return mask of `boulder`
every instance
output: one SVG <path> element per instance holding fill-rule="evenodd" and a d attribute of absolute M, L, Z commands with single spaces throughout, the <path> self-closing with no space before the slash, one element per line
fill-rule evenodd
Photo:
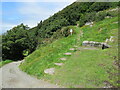
<path fill-rule="evenodd" d="M 50 69 L 46 69 L 45 68 L 44 73 L 48 74 L 53 75 L 55 71 L 55 68 L 48 68 Z"/>
<path fill-rule="evenodd" d="M 111 46 L 106 43 L 101 42 L 89 41 L 83 41 L 82 45 L 85 46 L 100 47 L 103 49 L 108 48 Z M 112 36 L 111 38 L 113 38 Z"/>

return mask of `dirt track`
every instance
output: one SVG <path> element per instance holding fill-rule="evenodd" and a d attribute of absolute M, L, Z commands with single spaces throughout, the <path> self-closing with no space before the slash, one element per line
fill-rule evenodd
<path fill-rule="evenodd" d="M 4 88 L 59 88 L 59 86 L 51 84 L 42 80 L 39 80 L 33 77 L 32 77 L 21 71 L 20 71 L 18 67 L 21 62 L 21 61 L 17 62 L 13 62 L 6 65 L 2 67 L 2 70 L 0 67 L 0 89 L 1 87 Z M 1 78 L 2 76 L 2 80 Z M 2 87 L 1 85 L 2 83 Z"/>

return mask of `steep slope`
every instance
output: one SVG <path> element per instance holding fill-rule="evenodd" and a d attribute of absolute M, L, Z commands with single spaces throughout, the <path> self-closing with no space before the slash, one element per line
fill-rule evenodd
<path fill-rule="evenodd" d="M 117 67 L 115 63 L 113 65 L 113 62 L 117 62 L 118 58 L 117 47 L 118 49 L 117 43 L 118 43 L 117 39 L 118 25 L 116 22 L 118 21 L 118 17 L 113 17 L 115 18 L 108 18 L 102 21 L 95 23 L 94 23 L 93 27 L 88 26 L 84 26 L 80 28 L 76 26 L 70 26 L 68 27 L 73 29 L 75 33 L 71 36 L 65 37 L 57 40 L 50 44 L 46 46 L 41 47 L 34 52 L 32 54 L 25 58 L 25 62 L 20 65 L 21 70 L 22 70 L 28 73 L 28 74 L 37 76 L 39 78 L 43 78 L 47 80 L 51 80 L 51 81 L 59 84 L 66 87 L 89 87 L 87 88 L 94 87 L 105 87 L 106 85 L 103 83 L 107 83 L 107 86 L 115 87 L 119 86 L 118 85 L 117 80 Z M 114 42 L 109 42 L 109 44 L 113 47 L 105 50 L 98 49 L 100 48 L 93 50 L 83 50 L 85 49 L 75 52 L 68 49 L 72 48 L 77 45 L 78 46 L 80 47 L 82 43 L 82 41 L 87 40 L 89 40 L 103 42 L 107 39 L 105 38 L 110 38 L 110 36 L 115 36 Z M 48 75 L 43 72 L 45 71 L 43 70 L 54 67 L 56 69 L 55 71 L 55 75 Z M 58 63 L 64 63 L 64 65 L 60 67 L 55 65 L 56 61 Z M 66 56 L 63 54 L 67 52 L 71 52 L 72 54 L 72 56 Z M 67 61 L 61 61 L 60 58 L 64 58 L 63 57 L 67 58 Z M 83 32 L 83 37 L 80 37 L 81 32 Z M 101 27 L 101 31 L 100 29 Z"/>
<path fill-rule="evenodd" d="M 52 42 L 57 39 L 62 37 L 66 37 L 69 36 L 68 31 L 63 30 L 66 35 L 65 36 L 62 32 L 62 28 L 66 26 L 80 24 L 80 26 L 88 21 L 91 21 L 91 19 L 84 20 L 84 17 L 81 17 L 89 13 L 101 11 L 106 10 L 108 9 L 117 7 L 118 3 L 116 2 L 80 2 L 74 2 L 74 3 L 70 5 L 65 8 L 42 22 L 42 20 L 36 27 L 32 28 L 28 28 L 30 27 L 24 25 L 24 24 L 19 25 L 13 28 L 3 35 L 2 42 L 3 40 L 3 47 L 2 45 L 3 55 L 3 60 L 10 59 L 15 60 L 19 60 L 23 59 L 26 55 L 30 54 L 34 51 L 35 51 L 37 47 L 44 46 L 51 43 Z M 108 16 L 112 14 L 107 14 Z M 98 19 L 101 15 L 97 17 Z M 81 21 L 83 21 L 85 21 L 81 23 Z"/>
<path fill-rule="evenodd" d="M 109 38 L 110 36 L 114 36 L 114 41 L 112 42 L 108 42 L 109 45 L 111 45 L 111 48 L 103 50 L 101 49 L 96 49 L 88 47 L 88 48 L 83 47 L 79 47 L 79 50 L 77 51 L 70 57 L 68 59 L 62 67 L 56 69 L 55 74 L 51 76 L 52 75 L 45 75 L 44 79 L 49 80 L 53 83 L 58 83 L 58 85 L 60 85 L 73 88 L 112 88 L 120 87 L 118 76 L 118 68 L 120 64 L 119 65 L 118 56 L 118 18 L 113 18 L 111 19 L 106 19 L 100 22 L 94 24 L 93 27 L 87 26 L 80 28 L 84 33 L 83 37 L 80 37 L 81 42 L 85 40 L 100 41 L 105 41 L 105 37 Z M 99 31 L 99 29 L 100 28 L 103 30 Z"/>

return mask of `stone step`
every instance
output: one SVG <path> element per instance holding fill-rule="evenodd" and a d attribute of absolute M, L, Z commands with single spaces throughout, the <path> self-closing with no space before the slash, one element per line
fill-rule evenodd
<path fill-rule="evenodd" d="M 60 58 L 60 60 L 64 61 L 68 59 L 65 58 Z"/>
<path fill-rule="evenodd" d="M 68 50 L 75 51 L 75 48 L 71 48 Z"/>
<path fill-rule="evenodd" d="M 51 75 L 53 75 L 55 72 L 55 68 L 49 68 L 47 69 L 46 70 L 45 68 L 44 73 Z"/>
<path fill-rule="evenodd" d="M 79 47 L 75 45 L 72 47 L 76 48 Z"/>
<path fill-rule="evenodd" d="M 64 64 L 62 63 L 53 63 L 58 66 L 62 66 Z"/>
<path fill-rule="evenodd" d="M 68 52 L 66 53 L 63 54 L 65 55 L 72 55 L 72 53 Z"/>

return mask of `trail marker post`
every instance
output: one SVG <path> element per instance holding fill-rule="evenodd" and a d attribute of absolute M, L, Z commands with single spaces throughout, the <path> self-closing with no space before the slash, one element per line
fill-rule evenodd
<path fill-rule="evenodd" d="M 70 30 L 71 36 L 73 32 L 73 31 L 71 28 Z"/>

